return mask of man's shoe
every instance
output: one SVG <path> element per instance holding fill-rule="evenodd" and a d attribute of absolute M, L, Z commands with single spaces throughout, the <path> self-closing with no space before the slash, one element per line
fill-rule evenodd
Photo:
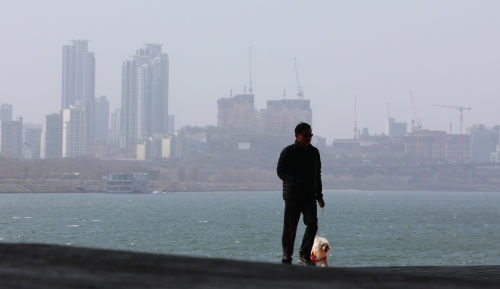
<path fill-rule="evenodd" d="M 300 257 L 298 261 L 298 264 L 306 266 L 316 266 L 316 264 L 309 259 L 311 258 Z"/>
<path fill-rule="evenodd" d="M 291 259 L 289 260 L 282 259 L 282 264 L 285 265 L 292 265 L 292 260 Z"/>

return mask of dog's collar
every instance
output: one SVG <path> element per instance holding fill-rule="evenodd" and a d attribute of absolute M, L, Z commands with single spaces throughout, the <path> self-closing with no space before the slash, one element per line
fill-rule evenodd
<path fill-rule="evenodd" d="M 325 257 L 320 259 L 318 258 L 317 257 L 314 253 L 315 252 L 311 253 L 310 258 L 312 262 L 317 263 L 322 261 L 326 259 L 326 255 Z"/>

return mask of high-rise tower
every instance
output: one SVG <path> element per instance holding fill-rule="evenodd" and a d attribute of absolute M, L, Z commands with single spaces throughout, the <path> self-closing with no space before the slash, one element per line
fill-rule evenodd
<path fill-rule="evenodd" d="M 13 108 L 12 104 L 2 104 L 0 107 L 0 121 L 12 121 Z"/>
<path fill-rule="evenodd" d="M 121 134 L 120 133 L 120 126 L 121 110 L 122 109 L 118 108 L 111 113 L 111 124 L 109 140 L 112 143 L 119 143 Z"/>
<path fill-rule="evenodd" d="M 92 144 L 94 137 L 93 129 L 94 115 L 95 81 L 95 60 L 94 53 L 88 51 L 88 40 L 77 39 L 79 40 L 72 40 L 73 44 L 63 46 L 62 81 L 62 93 L 61 110 L 68 109 L 73 105 L 80 105 L 85 107 L 86 118 L 87 122 L 86 127 L 87 128 L 86 135 L 86 149 L 88 150 Z"/>
<path fill-rule="evenodd" d="M 42 129 L 40 151 L 40 158 L 44 159 L 47 158 L 62 157 L 63 133 L 63 118 L 62 114 L 58 113 L 53 113 L 45 116 L 45 121 Z"/>
<path fill-rule="evenodd" d="M 109 137 L 109 102 L 106 98 L 106 96 L 101 96 L 95 99 L 94 110 L 94 140 L 99 139 L 103 141 L 107 142 Z"/>
<path fill-rule="evenodd" d="M 161 44 L 146 44 L 146 48 L 138 49 L 132 60 L 128 60 L 123 63 L 122 70 L 122 91 L 121 122 L 120 126 L 121 132 L 121 147 L 130 147 L 135 145 L 140 141 L 146 139 L 154 134 L 168 135 L 168 86 L 169 63 L 168 54 L 161 52 Z"/>
<path fill-rule="evenodd" d="M 0 121 L 0 155 L 17 159 L 21 159 L 23 154 L 23 146 L 22 131 L 23 121 L 22 117 L 18 117 L 16 121 Z"/>
<path fill-rule="evenodd" d="M 85 155 L 89 152 L 87 145 L 88 144 L 86 131 L 88 131 L 86 127 L 88 123 L 87 118 L 88 115 L 85 110 L 85 106 L 71 105 L 70 108 L 64 109 L 62 113 L 62 152 L 62 157 L 75 157 Z"/>

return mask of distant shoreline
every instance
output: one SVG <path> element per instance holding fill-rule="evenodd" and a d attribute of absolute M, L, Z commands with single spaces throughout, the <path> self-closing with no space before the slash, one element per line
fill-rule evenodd
<path fill-rule="evenodd" d="M 3 194 L 98 194 L 121 195 L 149 195 L 154 193 L 107 193 L 103 191 L 37 191 L 0 191 L 0 195 Z M 373 192 L 467 192 L 490 193 L 500 193 L 500 191 L 490 191 L 468 190 L 370 190 L 340 189 L 327 189 L 322 192 L 364 192 L 368 193 Z M 194 192 L 259 192 L 272 192 L 281 193 L 281 190 L 263 189 L 254 189 L 256 190 L 248 189 L 242 189 L 236 190 L 223 189 L 219 190 L 182 190 L 168 191 L 165 193 L 155 193 L 158 194 L 187 193 Z"/>
<path fill-rule="evenodd" d="M 391 191 L 402 192 L 428 192 L 441 191 L 496 192 L 500 192 L 500 186 L 494 185 L 489 182 L 475 183 L 471 185 L 457 183 L 453 184 L 434 184 L 430 182 L 422 182 L 415 184 L 410 183 L 395 185 L 388 184 L 376 179 L 365 178 L 363 179 L 353 179 L 348 182 L 333 181 L 325 179 L 323 183 L 323 191 L 361 192 Z M 103 193 L 103 184 L 102 180 L 67 180 L 47 179 L 43 180 L 27 179 L 0 179 L 0 194 L 27 193 Z M 272 183 L 260 182 L 181 182 L 173 180 L 150 180 L 151 190 L 164 191 L 172 193 L 193 192 L 232 192 L 251 191 L 260 192 L 264 191 L 279 192 L 283 189 L 280 182 L 274 180 Z"/>

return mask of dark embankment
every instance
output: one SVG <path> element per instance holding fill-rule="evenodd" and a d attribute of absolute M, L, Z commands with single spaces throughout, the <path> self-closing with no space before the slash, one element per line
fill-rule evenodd
<path fill-rule="evenodd" d="M 151 288 L 427 288 L 499 288 L 500 266 L 456 267 L 406 267 L 376 268 L 308 268 L 300 266 L 284 266 L 279 264 L 257 263 L 227 260 L 199 258 L 106 250 L 35 244 L 0 244 L 0 288 L 7 288 Z"/>

